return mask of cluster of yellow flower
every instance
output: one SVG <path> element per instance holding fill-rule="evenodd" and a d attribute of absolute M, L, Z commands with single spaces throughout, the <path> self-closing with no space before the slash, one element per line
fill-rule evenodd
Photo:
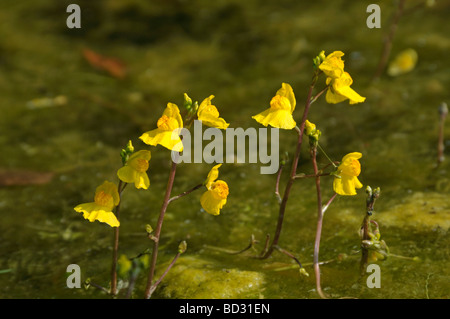
<path fill-rule="evenodd" d="M 361 96 L 350 87 L 353 81 L 349 74 L 344 71 L 343 51 L 336 51 L 325 57 L 323 50 L 318 57 L 320 61 L 318 67 L 326 76 L 326 83 L 327 87 L 326 98 L 327 103 L 338 103 L 348 99 L 350 104 L 363 102 L 365 98 Z M 183 146 L 180 136 L 180 131 L 185 126 L 177 104 L 169 103 L 157 123 L 157 128 L 141 135 L 140 139 L 146 144 L 153 146 L 160 145 L 172 151 L 183 152 Z M 275 128 L 292 129 L 297 125 L 292 115 L 296 105 L 296 99 L 292 87 L 286 83 L 282 83 L 282 87 L 277 92 L 270 102 L 270 108 L 254 116 L 253 119 L 265 126 L 270 125 Z M 121 201 L 117 186 L 113 183 L 106 181 L 96 189 L 94 203 L 81 204 L 75 207 L 75 211 L 83 213 L 83 217 L 91 221 L 98 220 L 116 228 L 120 224 L 112 210 Z M 358 160 L 363 154 L 355 152 L 344 156 L 334 175 L 335 177 L 333 187 L 336 193 L 342 195 L 356 195 L 355 188 L 362 188 L 361 184 L 357 177 L 362 170 Z M 148 189 L 150 182 L 147 174 L 151 153 L 148 149 L 135 152 L 132 152 L 122 167 L 117 172 L 118 178 L 125 183 L 133 183 L 137 189 Z M 229 192 L 227 182 L 217 180 L 219 164 L 212 168 L 204 184 L 208 190 L 201 196 L 200 202 L 205 211 L 213 215 L 218 215 L 226 202 Z M 196 109 L 198 119 L 208 126 L 225 130 L 229 125 L 219 114 L 218 109 L 210 102 L 215 96 L 211 95 L 202 102 Z M 307 135 L 310 135 L 311 131 L 318 132 L 314 124 L 307 121 L 306 125 Z"/>
<path fill-rule="evenodd" d="M 327 76 L 326 81 L 327 88 L 326 101 L 333 104 L 339 103 L 348 99 L 350 104 L 360 103 L 365 101 L 365 97 L 361 96 L 350 87 L 353 81 L 350 75 L 344 71 L 344 61 L 341 59 L 344 53 L 340 51 L 336 51 L 325 57 L 323 50 L 318 57 L 319 59 L 318 68 Z M 292 129 L 296 127 L 296 123 L 292 115 L 296 105 L 296 100 L 291 86 L 286 83 L 282 83 L 282 87 L 276 92 L 270 103 L 270 108 L 252 117 L 256 121 L 265 126 L 270 125 L 277 128 L 286 129 Z M 356 188 L 360 188 L 363 186 L 357 178 L 362 170 L 358 159 L 362 157 L 361 153 L 354 152 L 344 156 L 336 172 L 333 186 L 335 192 L 340 195 L 356 195 Z M 307 135 L 317 134 L 316 125 L 306 120 L 305 130 Z"/>
<path fill-rule="evenodd" d="M 146 144 L 153 146 L 160 145 L 172 151 L 183 152 L 183 145 L 179 136 L 180 130 L 184 127 L 183 120 L 177 105 L 169 102 L 162 115 L 157 122 L 157 128 L 151 131 L 146 132 L 139 137 Z M 82 204 L 75 207 L 75 211 L 82 213 L 84 218 L 92 222 L 96 220 L 103 222 L 113 227 L 118 227 L 120 224 L 112 210 L 120 203 L 120 197 L 118 186 L 111 182 L 105 181 L 102 185 L 98 187 L 95 193 L 94 202 Z M 137 189 L 148 189 L 150 185 L 150 181 L 147 173 L 151 156 L 150 150 L 142 150 L 135 152 L 130 142 L 129 144 L 132 149 L 123 166 L 117 172 L 118 179 L 125 183 L 133 183 Z M 200 201 L 201 205 L 205 211 L 213 215 L 219 215 L 222 208 L 226 203 L 229 192 L 228 186 L 226 182 L 221 180 L 217 180 L 219 164 L 213 167 L 209 173 L 207 178 L 204 184 L 207 190 L 201 197 Z M 212 95 L 202 101 L 198 108 L 197 113 L 198 120 L 202 121 L 205 125 L 221 129 L 225 129 L 230 125 L 220 116 L 216 106 L 212 105 L 211 100 L 215 97 Z"/>

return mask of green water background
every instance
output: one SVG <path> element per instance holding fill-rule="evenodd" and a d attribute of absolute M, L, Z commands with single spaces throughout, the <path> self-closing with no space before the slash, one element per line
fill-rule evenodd
<path fill-rule="evenodd" d="M 420 263 L 391 257 L 380 263 L 382 289 L 369 289 L 359 279 L 359 255 L 322 266 L 322 286 L 331 297 L 386 298 L 449 298 L 449 159 L 436 168 L 438 120 L 437 106 L 443 101 L 449 102 L 450 40 L 448 33 L 449 1 L 436 1 L 436 7 L 418 9 L 402 17 L 392 50 L 393 55 L 409 47 L 418 51 L 419 61 L 413 72 L 394 78 L 384 75 L 377 83 L 371 83 L 395 1 L 379 1 L 382 12 L 382 29 L 368 29 L 366 23 L 368 1 L 166 1 L 77 1 L 82 10 L 82 29 L 66 28 L 66 6 L 73 1 L 3 1 L 0 5 L 0 166 L 2 170 L 28 170 L 56 173 L 51 182 L 41 185 L 0 187 L 0 298 L 109 298 L 100 291 L 66 288 L 66 266 L 73 263 L 80 265 L 83 280 L 89 278 L 101 285 L 108 286 L 113 234 L 111 228 L 98 222 L 90 223 L 72 209 L 80 203 L 92 201 L 95 188 L 105 180 L 116 181 L 116 171 L 121 165 L 119 152 L 130 138 L 137 149 L 150 149 L 137 139 L 143 132 L 152 129 L 168 101 L 181 105 L 184 92 L 199 101 L 213 93 L 221 115 L 234 127 L 261 127 L 250 117 L 264 110 L 283 81 L 292 84 L 298 103 L 294 116 L 299 122 L 312 72 L 312 60 L 321 50 L 345 52 L 346 69 L 354 78 L 353 88 L 368 99 L 362 104 L 350 107 L 347 102 L 329 106 L 322 97 L 311 107 L 310 118 L 322 132 L 321 144 L 336 161 L 351 151 L 363 153 L 361 183 L 383 189 L 373 218 L 380 223 L 382 237 L 395 255 L 421 258 Z M 275 175 L 261 175 L 257 164 L 223 164 L 219 175 L 230 187 L 229 199 L 220 216 L 211 216 L 200 210 L 201 190 L 170 205 L 163 228 L 159 264 L 172 260 L 180 240 L 188 240 L 188 251 L 154 295 L 158 298 L 316 298 L 313 270 L 308 265 L 309 278 L 301 276 L 296 268 L 274 272 L 274 268 L 294 265 L 292 260 L 278 253 L 263 261 L 228 255 L 210 247 L 238 250 L 246 246 L 252 234 L 263 243 L 266 234 L 274 232 L 278 206 L 274 195 Z M 122 203 L 120 253 L 132 258 L 152 245 L 145 235 L 145 223 L 155 225 L 168 177 L 170 153 L 159 146 L 152 149 L 149 172 L 151 187 L 146 191 L 127 188 Z M 325 214 L 320 260 L 329 260 L 359 250 L 358 230 L 364 215 L 366 197 L 361 189 L 356 196 L 338 198 Z M 305 263 L 311 263 L 316 224 L 315 188 L 312 179 L 296 183 L 289 201 L 280 245 Z M 126 61 L 128 76 L 119 80 L 92 68 L 81 56 L 83 47 Z M 205 180 L 211 164 L 183 164 L 178 168 L 173 193 L 178 194 Z M 29 100 L 65 95 L 67 105 L 30 109 Z M 295 151 L 296 132 L 280 131 L 280 153 Z M 299 172 L 312 173 L 306 145 L 301 156 Z M 332 179 L 322 179 L 324 199 L 332 196 Z M 146 277 L 140 276 L 135 295 L 141 294 Z M 448 123 L 445 129 L 446 154 L 449 158 Z M 288 169 L 284 172 L 280 189 L 284 189 Z M 328 161 L 321 155 L 318 161 L 324 166 Z M 409 8 L 419 1 L 407 2 Z"/>

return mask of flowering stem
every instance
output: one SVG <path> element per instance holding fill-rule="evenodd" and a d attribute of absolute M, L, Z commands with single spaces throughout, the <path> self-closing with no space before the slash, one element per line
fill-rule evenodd
<path fill-rule="evenodd" d="M 438 148 L 438 156 L 437 165 L 438 165 L 443 162 L 444 158 L 444 151 L 445 147 L 444 142 L 444 127 L 445 119 L 448 113 L 448 109 L 447 105 L 444 101 L 439 107 L 439 111 L 440 119 L 439 127 Z"/>
<path fill-rule="evenodd" d="M 320 150 L 325 156 L 331 164 L 332 166 L 333 164 L 334 168 L 337 168 L 337 166 L 330 158 L 320 145 L 319 142 L 317 145 Z"/>
<path fill-rule="evenodd" d="M 284 164 L 281 163 L 279 167 L 279 169 L 277 175 L 275 189 L 275 194 L 279 203 L 280 205 L 282 200 L 282 199 L 279 192 L 279 187 L 280 179 Z"/>
<path fill-rule="evenodd" d="M 335 193 L 330 199 L 323 207 L 322 209 L 322 213 L 323 215 L 328 208 L 332 202 L 337 196 L 337 193 Z"/>
<path fill-rule="evenodd" d="M 302 174 L 298 174 L 294 176 L 295 179 L 310 178 L 321 176 L 328 176 L 331 174 L 329 173 L 315 174 L 310 174 L 306 175 L 301 173 Z"/>
<path fill-rule="evenodd" d="M 182 253 L 183 252 L 178 252 L 172 261 L 161 276 L 151 287 L 149 292 L 150 296 L 156 289 L 160 283 L 164 278 L 176 262 Z"/>
<path fill-rule="evenodd" d="M 321 298 L 327 299 L 321 288 L 320 278 L 319 255 L 320 242 L 323 220 L 323 215 L 322 200 L 320 184 L 320 176 L 316 176 L 315 182 L 316 182 L 317 199 L 318 209 L 318 218 L 317 225 L 315 242 L 314 247 L 314 254 L 313 261 L 314 269 L 316 280 L 316 287 L 317 291 Z M 310 151 L 312 161 L 315 175 L 319 174 L 318 173 L 318 168 L 316 159 L 317 153 L 317 147 L 312 147 Z"/>
<path fill-rule="evenodd" d="M 322 94 L 328 90 L 329 86 L 327 86 L 323 89 L 311 99 L 310 104 L 314 103 Z"/>
<path fill-rule="evenodd" d="M 390 26 L 389 32 L 385 38 L 381 56 L 377 69 L 374 75 L 372 80 L 377 80 L 381 76 L 385 69 L 391 52 L 392 45 L 399 21 L 403 13 L 403 11 L 406 0 L 400 0 L 397 8 L 394 14 L 394 16 Z"/>
<path fill-rule="evenodd" d="M 199 184 L 189 190 L 182 193 L 176 196 L 174 196 L 169 199 L 169 203 L 189 194 L 205 185 L 201 184 Z"/>
<path fill-rule="evenodd" d="M 109 292 L 113 295 L 117 295 L 117 263 L 118 257 L 119 235 L 119 227 L 121 226 L 117 226 L 114 230 L 113 251 L 113 257 L 111 271 L 111 292 Z M 120 199 L 119 203 L 116 207 L 115 212 L 116 217 L 120 222 L 120 211 L 121 199 L 121 195 L 123 191 L 127 185 L 127 183 L 123 183 L 120 179 L 118 186 L 118 191 Z"/>
<path fill-rule="evenodd" d="M 148 299 L 150 298 L 153 292 L 152 289 L 152 283 L 154 275 L 156 264 L 158 252 L 159 242 L 160 235 L 165 213 L 167 209 L 169 203 L 170 197 L 174 182 L 177 164 L 176 162 L 172 161 L 171 169 L 170 170 L 169 177 L 166 189 L 164 200 L 160 210 L 160 214 L 158 219 L 156 228 L 154 232 L 154 236 L 152 256 L 149 271 L 146 289 L 145 292 L 145 298 Z"/>
<path fill-rule="evenodd" d="M 318 71 L 315 71 L 308 93 L 300 127 L 297 131 L 298 133 L 298 138 L 296 151 L 295 156 L 293 160 L 291 168 L 290 177 L 286 185 L 283 197 L 280 204 L 279 213 L 275 234 L 273 240 L 271 244 L 265 253 L 258 258 L 264 259 L 268 258 L 273 252 L 278 243 L 281 232 L 287 203 L 293 183 L 294 183 L 297 170 L 303 138 L 303 134 L 309 110 L 311 105 L 311 101 L 312 93 L 318 78 Z"/>

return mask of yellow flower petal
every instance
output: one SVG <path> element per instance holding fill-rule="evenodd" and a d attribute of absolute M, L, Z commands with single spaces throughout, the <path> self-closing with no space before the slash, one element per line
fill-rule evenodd
<path fill-rule="evenodd" d="M 205 182 L 205 185 L 208 190 L 201 197 L 200 201 L 202 206 L 204 210 L 210 214 L 215 215 L 219 215 L 222 208 L 226 203 L 229 193 L 229 189 L 227 183 L 221 180 L 217 180 L 219 173 L 218 169 L 223 164 L 218 164 L 211 169 L 209 173 Z"/>
<path fill-rule="evenodd" d="M 177 127 L 175 128 L 182 128 L 183 126 L 183 121 L 178 107 L 176 104 L 168 102 L 166 109 L 164 110 L 163 115 L 167 116 L 167 117 L 175 119 L 177 123 Z M 173 127 L 172 130 L 174 129 Z"/>
<path fill-rule="evenodd" d="M 209 190 L 202 195 L 200 200 L 202 208 L 208 213 L 214 215 L 219 215 L 220 211 L 227 202 L 228 190 L 228 185 L 223 181 L 216 181 Z"/>
<path fill-rule="evenodd" d="M 120 224 L 116 217 L 114 213 L 108 210 L 108 208 L 100 206 L 95 203 L 84 203 L 86 204 L 81 204 L 75 207 L 75 211 L 83 213 L 83 217 L 93 223 L 96 220 L 106 223 L 112 227 L 116 227 L 120 226 Z"/>
<path fill-rule="evenodd" d="M 296 101 L 294 93 L 292 88 L 290 84 L 284 83 L 282 83 L 282 87 L 276 92 L 276 96 L 277 95 L 287 98 L 289 100 L 291 108 L 291 115 L 295 109 L 296 103 Z"/>
<path fill-rule="evenodd" d="M 293 118 L 292 113 L 294 111 L 296 103 L 295 97 L 291 86 L 286 83 L 282 83 L 282 87 L 278 90 L 276 95 L 272 99 L 270 102 L 270 108 L 252 117 L 254 119 L 261 124 L 265 126 L 270 125 L 277 128 L 288 129 L 292 129 L 297 125 Z"/>
<path fill-rule="evenodd" d="M 226 202 L 226 200 L 222 200 L 218 199 L 213 195 L 212 191 L 208 190 L 208 191 L 204 193 L 201 197 L 200 202 L 203 209 L 208 213 L 216 216 L 220 214 L 220 210 Z"/>
<path fill-rule="evenodd" d="M 366 98 L 361 96 L 351 88 L 348 86 L 346 87 L 342 87 L 336 90 L 337 93 L 342 96 L 349 99 L 349 103 L 351 104 L 355 104 L 364 102 Z"/>
<path fill-rule="evenodd" d="M 345 54 L 341 51 L 334 51 L 334 52 L 328 55 L 323 62 L 319 65 L 319 69 L 323 71 L 328 77 L 334 78 L 338 78 L 342 75 L 344 68 L 344 61 L 340 58 Z"/>
<path fill-rule="evenodd" d="M 329 89 L 327 91 L 326 98 L 326 102 L 334 104 L 339 103 L 349 98 L 349 104 L 354 104 L 364 102 L 366 98 L 361 96 L 350 87 L 353 82 L 352 78 L 347 72 L 343 72 L 341 77 L 337 78 L 333 78 L 329 77 L 326 81 L 327 85 L 331 84 Z"/>
<path fill-rule="evenodd" d="M 136 172 L 136 178 L 134 182 L 135 182 L 135 187 L 139 189 L 139 188 L 148 189 L 148 188 L 150 185 L 149 177 L 148 177 L 147 173 L 143 172 L 142 173 Z"/>
<path fill-rule="evenodd" d="M 337 170 L 337 173 L 341 178 L 335 177 L 333 184 L 334 191 L 340 195 L 356 195 L 356 188 L 362 188 L 363 186 L 361 182 L 357 178 L 361 171 L 361 167 L 360 162 L 357 160 L 362 157 L 362 154 L 358 152 L 354 152 L 348 154 L 344 156 Z"/>
<path fill-rule="evenodd" d="M 146 172 L 149 166 L 148 162 L 151 157 L 150 151 L 146 150 L 142 150 L 132 154 L 125 165 L 116 172 L 120 180 L 127 183 L 134 183 L 136 188 L 141 188 L 146 189 L 149 187 L 150 183 L 148 176 Z"/>
<path fill-rule="evenodd" d="M 402 74 L 407 73 L 414 69 L 418 60 L 418 56 L 417 52 L 413 49 L 408 49 L 399 53 L 395 58 L 389 65 L 387 72 L 390 76 L 397 76 Z"/>
<path fill-rule="evenodd" d="M 316 125 L 313 123 L 312 123 L 308 120 L 306 120 L 305 125 L 305 132 L 307 136 L 308 136 L 313 133 L 316 129 Z"/>
<path fill-rule="evenodd" d="M 98 211 L 97 214 L 96 219 L 101 222 L 105 223 L 111 226 L 112 227 L 116 227 L 120 226 L 120 224 L 113 212 L 105 211 Z"/>
<path fill-rule="evenodd" d="M 183 147 L 182 142 L 178 134 L 178 129 L 173 131 L 162 130 L 158 127 L 157 129 L 147 132 L 140 136 L 140 139 L 145 143 L 149 145 L 155 146 L 159 144 L 171 150 L 179 152 L 183 151 Z"/>
<path fill-rule="evenodd" d="M 261 124 L 265 126 L 271 125 L 273 127 L 284 129 L 292 129 L 296 126 L 296 122 L 294 120 L 290 111 L 282 110 L 273 110 L 270 108 L 252 117 L 254 119 Z"/>
<path fill-rule="evenodd" d="M 157 124 L 158 128 L 147 132 L 141 135 L 140 138 L 143 142 L 149 145 L 155 146 L 159 144 L 171 150 L 181 152 L 183 148 L 179 134 L 182 127 L 183 129 L 183 123 L 178 106 L 172 103 L 169 103 L 163 113 L 162 117 L 158 120 Z"/>
<path fill-rule="evenodd" d="M 343 157 L 341 162 L 345 162 L 351 159 L 360 159 L 362 157 L 362 153 L 358 152 L 353 152 L 348 154 Z"/>
<path fill-rule="evenodd" d="M 213 182 L 217 179 L 219 175 L 219 171 L 218 170 L 221 166 L 223 164 L 217 164 L 211 169 L 207 176 L 207 178 L 204 184 L 208 188 L 206 189 L 210 189 Z"/>
<path fill-rule="evenodd" d="M 122 166 L 117 172 L 118 178 L 122 181 L 126 183 L 133 183 L 135 179 L 135 175 L 136 171 L 132 168 L 129 166 Z"/>
<path fill-rule="evenodd" d="M 206 125 L 211 127 L 215 127 L 221 129 L 225 129 L 230 125 L 224 119 L 219 117 L 219 113 L 216 107 L 211 104 L 211 100 L 215 97 L 212 95 L 207 98 L 203 100 L 198 109 L 198 120 L 202 121 L 202 123 Z"/>
<path fill-rule="evenodd" d="M 111 208 L 112 209 L 113 207 L 118 205 L 120 201 L 120 196 L 118 192 L 117 185 L 111 182 L 107 181 L 105 181 L 102 185 L 98 186 L 95 193 L 96 197 L 102 192 L 112 197 L 113 204 Z"/>
<path fill-rule="evenodd" d="M 355 191 L 355 194 L 347 194 L 344 190 L 343 183 L 341 178 L 335 178 L 333 182 L 333 188 L 336 193 L 340 195 L 355 195 L 356 193 Z"/>
<path fill-rule="evenodd" d="M 120 197 L 117 188 L 115 184 L 111 182 L 105 181 L 102 185 L 98 186 L 95 193 L 94 202 L 86 203 L 78 205 L 73 209 L 77 212 L 83 213 L 83 217 L 93 223 L 96 220 L 106 223 L 112 227 L 118 227 L 120 224 L 112 211 L 113 207 L 118 205 L 120 201 Z"/>
<path fill-rule="evenodd" d="M 129 162 L 134 160 L 137 159 L 143 159 L 147 161 L 150 161 L 151 157 L 151 152 L 147 150 L 142 150 L 135 152 L 131 155 L 130 156 L 128 160 Z"/>
<path fill-rule="evenodd" d="M 336 93 L 335 93 L 331 88 L 327 90 L 326 97 L 326 102 L 332 104 L 336 104 L 344 101 L 348 98 L 344 96 Z"/>

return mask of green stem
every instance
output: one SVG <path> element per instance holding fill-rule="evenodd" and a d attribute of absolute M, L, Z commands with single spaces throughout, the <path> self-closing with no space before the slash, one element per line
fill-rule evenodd
<path fill-rule="evenodd" d="M 319 142 L 317 145 L 320 150 L 325 156 L 328 160 L 334 167 L 335 168 L 337 168 L 337 166 L 331 159 L 323 149 L 320 145 Z"/>

